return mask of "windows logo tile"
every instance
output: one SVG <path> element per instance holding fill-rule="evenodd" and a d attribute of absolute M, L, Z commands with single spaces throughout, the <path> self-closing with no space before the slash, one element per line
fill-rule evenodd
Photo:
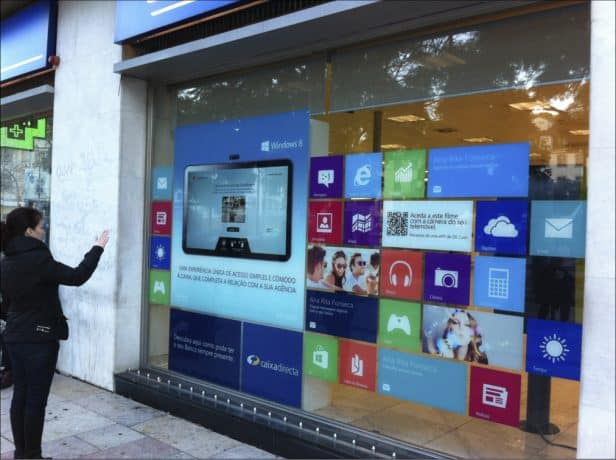
<path fill-rule="evenodd" d="M 526 369 L 528 373 L 562 378 L 580 381 L 581 349 L 582 326 L 578 324 L 529 318 L 527 324 L 527 352 Z"/>
<path fill-rule="evenodd" d="M 526 243 L 528 227 L 528 201 L 522 200 L 508 200 L 504 201 L 478 201 L 476 210 L 475 251 L 501 254 L 526 255 Z"/>
<path fill-rule="evenodd" d="M 161 270 L 169 270 L 170 266 L 171 240 L 169 237 L 152 236 L 150 243 L 150 268 Z"/>

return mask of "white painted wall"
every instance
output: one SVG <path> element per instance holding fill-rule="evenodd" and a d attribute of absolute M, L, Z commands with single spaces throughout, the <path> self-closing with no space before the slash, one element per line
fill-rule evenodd
<path fill-rule="evenodd" d="M 589 164 L 586 266 L 583 331 L 581 386 L 577 458 L 615 458 L 615 269 L 614 265 L 615 247 L 615 221 L 614 216 L 615 194 L 615 138 L 614 134 L 615 118 L 615 73 L 615 1 L 593 1 L 591 5 L 591 70 Z"/>
<path fill-rule="evenodd" d="M 113 64 L 121 59 L 121 47 L 113 44 L 115 21 L 115 1 L 63 1 L 59 3 L 58 20 L 57 54 L 62 58 L 55 77 L 50 246 L 56 259 L 73 266 L 77 265 L 102 229 L 111 229 L 111 239 L 94 275 L 83 287 L 61 287 L 61 296 L 65 313 L 69 319 L 70 339 L 61 345 L 58 370 L 108 389 L 113 389 L 113 372 L 130 366 L 137 367 L 139 360 L 141 293 L 141 278 L 143 254 L 143 199 L 145 140 L 145 83 L 121 78 L 113 72 Z"/>

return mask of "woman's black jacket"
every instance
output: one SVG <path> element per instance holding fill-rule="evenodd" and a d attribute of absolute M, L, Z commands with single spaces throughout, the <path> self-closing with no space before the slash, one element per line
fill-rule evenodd
<path fill-rule="evenodd" d="M 9 241 L 3 251 L 5 256 L 1 263 L 1 281 L 0 286 L 2 293 L 3 307 L 8 311 L 6 328 L 2 338 L 6 342 L 37 342 L 57 340 L 65 340 L 68 336 L 68 326 L 62 310 L 58 290 L 59 285 L 79 286 L 86 282 L 95 270 L 103 250 L 100 246 L 94 246 L 75 269 L 54 260 L 48 247 L 40 240 L 24 236 L 18 236 Z"/>

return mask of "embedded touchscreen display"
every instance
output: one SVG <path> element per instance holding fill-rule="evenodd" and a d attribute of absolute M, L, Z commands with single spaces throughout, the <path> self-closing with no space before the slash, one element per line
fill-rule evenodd
<path fill-rule="evenodd" d="M 185 170 L 183 230 L 182 246 L 185 253 L 229 257 L 239 257 L 286 261 L 290 256 L 291 191 L 292 164 L 289 159 L 240 163 L 232 163 L 188 166 Z"/>

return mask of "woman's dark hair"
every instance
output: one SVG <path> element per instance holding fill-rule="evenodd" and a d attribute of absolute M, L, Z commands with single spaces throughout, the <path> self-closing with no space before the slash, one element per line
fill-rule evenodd
<path fill-rule="evenodd" d="M 1 248 L 3 251 L 8 242 L 16 236 L 23 236 L 27 228 L 35 228 L 43 218 L 41 213 L 37 210 L 33 208 L 24 207 L 20 207 L 11 211 L 6 217 L 5 222 L 2 222 L 1 231 Z"/>
<path fill-rule="evenodd" d="M 337 287 L 342 289 L 344 284 L 346 280 L 346 269 L 342 276 L 338 276 L 336 272 L 335 262 L 337 258 L 342 258 L 346 261 L 346 254 L 342 251 L 336 251 L 332 257 L 332 267 L 331 272 L 334 278 L 334 285 Z"/>

